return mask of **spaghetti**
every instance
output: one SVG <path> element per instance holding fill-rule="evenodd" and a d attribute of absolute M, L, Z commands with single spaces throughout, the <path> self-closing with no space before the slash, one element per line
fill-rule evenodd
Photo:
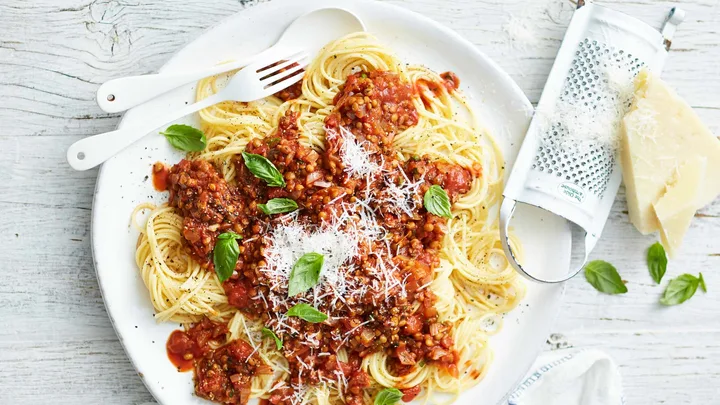
<path fill-rule="evenodd" d="M 405 401 L 419 396 L 433 403 L 449 401 L 482 379 L 493 357 L 487 338 L 501 328 L 502 314 L 512 310 L 523 297 L 524 287 L 502 254 L 497 225 L 497 205 L 502 191 L 503 159 L 497 143 L 482 128 L 457 87 L 459 80 L 451 72 L 440 75 L 424 67 L 405 65 L 368 33 L 355 33 L 328 44 L 310 64 L 298 89 L 251 103 L 224 102 L 200 111 L 202 129 L 208 138 L 207 148 L 170 169 L 170 203 L 157 207 L 147 204 L 137 207 L 133 219 L 142 211 L 151 210 L 141 230 L 135 257 L 159 320 L 184 323 L 189 329 L 167 345 L 195 362 L 196 394 L 222 403 L 244 403 L 250 398 L 263 398 L 274 404 L 370 404 L 382 389 L 397 388 Z M 288 277 L 294 262 L 309 250 L 324 256 L 318 284 L 302 294 L 288 298 Z M 236 272 L 222 283 L 212 266 L 212 246 L 220 231 L 242 234 Z M 283 173 L 286 185 L 278 190 L 253 177 L 240 156 L 244 152 L 266 156 Z M 453 205 L 448 220 L 428 211 L 425 199 L 432 185 L 441 187 Z M 256 205 L 276 196 L 296 200 L 300 211 L 264 217 Z M 312 323 L 287 315 L 292 304 L 307 303 L 330 317 L 322 323 Z M 251 365 L 212 381 L 213 369 L 234 355 Z M 217 92 L 222 78 L 214 77 L 198 82 L 198 100 Z M 512 238 L 513 250 L 519 253 L 520 245 Z"/>

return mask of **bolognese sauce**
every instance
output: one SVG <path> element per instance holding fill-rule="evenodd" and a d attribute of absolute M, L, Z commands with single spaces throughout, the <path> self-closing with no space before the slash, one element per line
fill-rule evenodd
<path fill-rule="evenodd" d="M 440 74 L 440 81 L 434 81 L 420 78 L 416 83 L 416 87 L 421 99 L 426 106 L 429 105 L 429 100 L 425 97 L 422 96 L 425 91 L 430 91 L 436 96 L 440 96 L 444 92 L 451 92 L 459 88 L 460 80 L 456 74 L 448 71 Z"/>
<path fill-rule="evenodd" d="M 173 331 L 166 345 L 168 356 L 181 372 L 194 369 L 195 375 L 195 391 L 198 396 L 211 400 L 228 404 L 246 404 L 249 397 L 252 376 L 263 374 L 271 374 L 272 370 L 260 360 L 252 346 L 242 340 L 235 340 L 225 343 L 228 330 L 225 324 L 212 321 L 204 318 L 186 331 Z"/>
<path fill-rule="evenodd" d="M 270 187 L 247 168 L 240 156 L 236 159 L 234 184 L 228 183 L 211 163 L 201 160 L 184 160 L 172 167 L 168 176 L 169 202 L 183 218 L 183 233 L 188 252 L 205 268 L 213 270 L 212 251 L 219 233 L 231 231 L 241 235 L 239 258 L 232 276 L 222 284 L 230 305 L 274 331 L 283 344 L 282 352 L 288 362 L 289 382 L 271 391 L 268 404 L 288 405 L 300 384 L 318 384 L 324 381 L 345 381 L 341 385 L 347 405 L 362 405 L 362 390 L 370 386 L 371 378 L 361 367 L 363 358 L 381 351 L 387 356 L 390 372 L 401 376 L 425 364 L 433 364 L 453 376 L 458 376 L 458 355 L 454 349 L 452 324 L 439 321 L 434 292 L 428 287 L 439 264 L 439 254 L 447 220 L 429 212 L 422 206 L 422 197 L 432 184 L 443 187 L 452 203 L 469 190 L 473 179 L 482 175 L 480 166 L 466 167 L 422 157 L 401 161 L 392 146 L 394 136 L 418 123 L 418 112 L 413 105 L 417 84 L 405 83 L 397 74 L 384 71 L 351 74 L 334 100 L 335 110 L 325 118 L 326 146 L 319 152 L 301 143 L 297 113 L 289 112 L 280 119 L 278 129 L 263 139 L 254 139 L 246 146 L 246 152 L 263 156 L 277 168 L 286 183 L 284 187 Z M 313 300 L 317 310 L 330 316 L 324 323 L 311 323 L 296 317 L 283 316 L 299 299 L 287 297 L 287 287 L 277 287 L 268 269 L 271 230 L 290 221 L 312 230 L 336 224 L 342 214 L 359 223 L 362 213 L 346 211 L 353 205 L 372 214 L 373 225 L 382 230 L 383 237 L 362 239 L 357 254 L 344 263 L 343 281 L 356 286 L 380 286 L 385 288 L 360 288 L 349 296 Z M 245 341 L 237 340 L 225 344 L 226 325 L 204 319 L 186 332 L 175 332 L 167 343 L 168 353 L 194 362 L 196 392 L 199 396 L 224 403 L 245 404 L 251 376 L 269 371 Z M 258 206 L 273 198 L 292 198 L 299 208 L 290 216 L 265 215 Z M 363 152 L 366 166 L 375 169 L 361 176 L 352 174 L 346 158 L 350 144 Z M 420 392 L 419 386 L 403 390 L 403 400 L 410 401 Z M 444 86 L 458 87 L 458 77 L 447 73 Z M 391 199 L 406 198 L 402 209 L 392 209 Z M 336 356 L 342 348 L 348 353 L 346 359 Z M 407 196 L 397 190 L 411 190 Z"/>

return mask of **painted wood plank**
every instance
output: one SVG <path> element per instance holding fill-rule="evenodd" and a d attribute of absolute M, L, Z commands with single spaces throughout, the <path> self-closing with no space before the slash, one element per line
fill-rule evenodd
<path fill-rule="evenodd" d="M 115 77 L 154 72 L 181 46 L 224 18 L 256 2 L 241 0 L 144 0 L 6 0 L 0 3 L 0 144 L 0 171 L 4 184 L 0 199 L 0 265 L 5 280 L 0 285 L 0 304 L 4 309 L 0 324 L 0 403 L 21 404 L 32 402 L 134 404 L 152 400 L 115 337 L 103 305 L 92 266 L 89 240 L 90 214 L 96 171 L 75 173 L 64 162 L 65 149 L 78 138 L 114 129 L 120 115 L 101 112 L 93 100 L 98 84 Z M 643 252 L 655 239 L 638 235 L 628 221 L 622 192 L 593 257 L 613 262 L 628 282 L 629 294 L 617 297 L 599 295 L 580 277 L 570 282 L 554 329 L 575 347 L 600 347 L 614 356 L 622 370 L 629 404 L 681 404 L 714 403 L 717 397 L 720 326 L 716 293 L 700 294 L 679 308 L 660 308 L 656 302 L 664 286 L 655 286 L 647 274 Z M 566 0 L 453 0 L 390 0 L 453 27 L 507 70 L 533 102 L 537 101 L 575 5 Z M 720 53 L 717 49 L 720 3 L 716 0 L 612 0 L 599 3 L 630 13 L 658 28 L 669 8 L 678 3 L 689 13 L 678 32 L 663 76 L 693 105 L 713 130 L 720 131 Z M 666 279 L 684 272 L 704 272 L 712 291 L 717 284 L 713 269 L 720 267 L 720 201 L 702 210 L 693 224 L 681 256 L 670 264 Z M 511 18 L 526 24 L 538 39 L 529 45 L 511 39 L 506 29 Z M 23 381 L 43 381 L 42 385 L 26 387 Z"/>

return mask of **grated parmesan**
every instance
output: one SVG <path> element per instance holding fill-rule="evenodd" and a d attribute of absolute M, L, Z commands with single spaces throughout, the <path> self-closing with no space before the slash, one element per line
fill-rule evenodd
<path fill-rule="evenodd" d="M 335 297 L 341 297 L 347 292 L 347 280 L 342 267 L 358 255 L 358 245 L 360 237 L 351 227 L 348 231 L 340 230 L 338 226 L 315 230 L 294 220 L 286 224 L 278 224 L 267 239 L 267 248 L 265 254 L 266 266 L 259 270 L 264 273 L 270 281 L 273 301 L 287 294 L 287 285 L 291 270 L 295 263 L 306 253 L 315 252 L 324 255 L 324 263 L 319 277 L 323 282 L 313 289 L 317 294 L 324 284 L 331 289 Z M 278 306 L 283 300 L 274 303 Z"/>
<path fill-rule="evenodd" d="M 320 226 L 299 222 L 296 213 L 280 217 L 272 230 L 265 238 L 265 265 L 259 269 L 266 276 L 270 290 L 268 298 L 277 314 L 273 323 L 278 332 L 297 331 L 288 324 L 288 319 L 283 312 L 295 302 L 310 302 L 313 306 L 320 307 L 324 304 L 335 305 L 338 300 L 344 303 L 349 297 L 358 301 L 370 291 L 374 292 L 373 297 L 382 295 L 386 301 L 395 296 L 406 296 L 404 279 L 399 279 L 398 267 L 392 263 L 386 229 L 377 222 L 376 214 L 371 206 L 378 202 L 370 192 L 365 199 L 357 198 L 352 202 L 342 201 L 331 220 Z M 291 298 L 287 298 L 287 288 L 290 274 L 295 263 L 305 254 L 315 252 L 324 255 L 324 261 L 320 274 L 320 282 L 307 292 Z M 375 258 L 363 263 L 364 269 L 369 281 L 360 284 L 352 275 L 357 269 L 354 259 L 362 256 Z M 405 190 L 416 190 L 420 185 L 407 179 Z M 308 346 L 317 347 L 318 343 L 308 336 Z"/>
<path fill-rule="evenodd" d="M 384 176 L 383 179 L 385 187 L 382 194 L 378 196 L 378 203 L 388 211 L 398 216 L 404 213 L 412 218 L 419 204 L 420 187 L 424 182 L 424 178 L 422 177 L 416 181 L 411 181 L 403 169 L 398 168 L 398 172 L 401 173 L 403 178 L 401 184 L 397 185 L 390 176 Z"/>
<path fill-rule="evenodd" d="M 354 134 L 341 125 L 339 133 L 335 130 L 327 127 L 325 128 L 326 136 L 330 139 L 338 136 L 343 140 L 340 151 L 340 157 L 344 166 L 344 170 L 349 176 L 357 178 L 370 176 L 380 172 L 381 166 L 372 159 L 373 154 L 363 145 L 368 142 L 358 142 Z"/>
<path fill-rule="evenodd" d="M 622 118 L 629 109 L 633 94 L 633 75 L 626 67 L 620 66 L 608 60 L 598 68 L 599 79 L 595 81 L 597 97 L 590 100 L 577 94 L 560 97 L 555 103 L 539 107 L 536 112 L 540 121 L 540 125 L 545 137 L 544 141 L 548 143 L 558 135 L 554 132 L 562 131 L 559 148 L 583 152 L 588 152 L 600 145 L 614 151 L 619 147 L 621 132 Z"/>

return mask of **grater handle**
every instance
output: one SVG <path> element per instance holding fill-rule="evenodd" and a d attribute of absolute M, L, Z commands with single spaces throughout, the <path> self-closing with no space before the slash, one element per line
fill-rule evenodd
<path fill-rule="evenodd" d="M 500 238 L 507 260 L 513 267 L 517 271 L 527 278 L 537 282 L 549 284 L 562 283 L 576 276 L 584 267 L 588 260 L 589 255 L 595 243 L 592 237 L 586 233 L 585 240 L 585 248 L 583 261 L 579 267 L 571 271 L 565 276 L 558 278 L 543 278 L 532 274 L 524 268 L 517 260 L 510 246 L 509 239 L 509 226 L 515 210 L 517 202 L 509 198 L 504 198 L 500 208 Z"/>

